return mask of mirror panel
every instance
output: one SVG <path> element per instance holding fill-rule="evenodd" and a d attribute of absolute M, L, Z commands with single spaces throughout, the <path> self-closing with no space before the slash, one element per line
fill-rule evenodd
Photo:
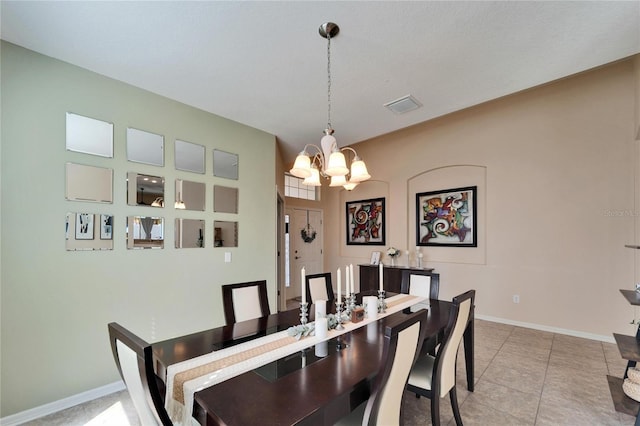
<path fill-rule="evenodd" d="M 127 128 L 127 158 L 129 161 L 142 163 L 159 166 L 164 166 L 164 136 L 132 128 Z"/>
<path fill-rule="evenodd" d="M 109 168 L 105 168 L 71 163 L 66 163 L 66 175 L 65 198 L 72 201 L 86 201 L 106 203 L 113 203 L 113 170 Z"/>
<path fill-rule="evenodd" d="M 67 150 L 111 158 L 113 157 L 113 124 L 111 123 L 67 112 L 66 117 L 66 148 Z"/>
<path fill-rule="evenodd" d="M 238 180 L 238 155 L 214 149 L 213 154 L 213 172 L 214 176 L 230 179 Z"/>
<path fill-rule="evenodd" d="M 131 206 L 141 206 L 164 207 L 164 177 L 139 174 L 131 171 L 127 174 L 127 204 Z"/>
<path fill-rule="evenodd" d="M 160 249 L 164 247 L 164 219 L 160 217 L 127 216 L 127 249 Z"/>
<path fill-rule="evenodd" d="M 205 202 L 206 184 L 199 182 L 195 182 L 176 179 L 175 186 L 176 201 L 175 201 L 174 205 L 176 209 L 186 210 L 205 211 Z"/>
<path fill-rule="evenodd" d="M 201 145 L 179 140 L 175 140 L 175 165 L 176 169 L 191 172 L 205 174 L 205 147 Z"/>
<path fill-rule="evenodd" d="M 224 186 L 214 185 L 214 212 L 234 213 L 238 213 L 238 188 L 226 187 Z"/>
<path fill-rule="evenodd" d="M 113 216 L 108 214 L 78 213 L 71 212 L 66 214 L 65 227 L 65 247 L 68 251 L 91 250 L 113 250 Z"/>
<path fill-rule="evenodd" d="M 238 247 L 238 222 L 226 221 L 214 221 L 214 247 Z"/>
<path fill-rule="evenodd" d="M 204 220 L 186 219 L 181 219 L 175 218 L 175 248 L 204 248 L 204 229 L 205 225 Z"/>

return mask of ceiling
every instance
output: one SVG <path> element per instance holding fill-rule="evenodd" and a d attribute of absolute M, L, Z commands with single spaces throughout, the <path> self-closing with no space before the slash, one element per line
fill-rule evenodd
<path fill-rule="evenodd" d="M 340 25 L 340 33 L 331 43 L 332 96 L 332 124 L 340 146 L 348 145 L 640 53 L 640 1 L 532 1 L 513 2 L 347 1 L 197 2 L 1 1 L 1 36 L 4 40 L 276 135 L 286 161 L 291 161 L 307 142 L 318 144 L 327 122 L 327 41 L 318 34 L 319 25 L 330 20 Z M 382 106 L 410 93 L 424 106 L 398 116 Z"/>

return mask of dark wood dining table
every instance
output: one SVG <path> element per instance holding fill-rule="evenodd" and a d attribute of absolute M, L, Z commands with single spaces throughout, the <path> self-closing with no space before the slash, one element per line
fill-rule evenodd
<path fill-rule="evenodd" d="M 195 393 L 193 415 L 203 426 L 224 424 L 241 426 L 252 425 L 331 425 L 368 399 L 371 385 L 381 364 L 385 324 L 394 316 L 407 315 L 401 311 L 328 341 L 326 347 L 317 350 L 326 350 L 326 356 L 316 356 L 316 348 L 312 347 Z M 167 366 L 230 346 L 283 330 L 300 323 L 299 310 L 293 309 L 265 317 L 207 330 L 155 343 L 153 347 L 157 376 L 165 382 Z M 426 338 L 440 336 L 448 322 L 451 302 L 438 300 L 429 300 Z M 464 347 L 468 389 L 473 392 L 473 346 L 474 332 L 473 310 L 464 335 Z"/>

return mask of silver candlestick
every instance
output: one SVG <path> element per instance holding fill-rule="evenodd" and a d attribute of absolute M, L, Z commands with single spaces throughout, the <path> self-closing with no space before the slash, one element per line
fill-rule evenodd
<path fill-rule="evenodd" d="M 386 309 L 387 307 L 385 299 L 385 290 L 378 290 L 379 308 L 379 312 L 384 313 L 386 313 Z"/>
<path fill-rule="evenodd" d="M 300 306 L 300 321 L 302 325 L 303 325 L 307 324 L 308 320 L 308 303 L 304 302 L 303 304 L 301 301 Z"/>
<path fill-rule="evenodd" d="M 335 329 L 338 330 L 343 330 L 344 328 L 342 324 L 342 311 L 343 303 L 340 299 L 336 299 L 336 307 L 337 325 Z"/>

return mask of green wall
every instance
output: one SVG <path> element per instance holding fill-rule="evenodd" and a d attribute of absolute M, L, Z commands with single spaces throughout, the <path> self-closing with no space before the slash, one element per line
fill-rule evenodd
<path fill-rule="evenodd" d="M 9 415 L 115 382 L 119 379 L 108 343 L 107 322 L 117 321 L 149 341 L 155 341 L 224 324 L 220 286 L 225 283 L 267 279 L 272 311 L 276 305 L 276 199 L 275 180 L 276 144 L 274 136 L 4 42 L 1 46 L 1 265 L 1 417 Z M 174 181 L 178 178 L 207 183 L 207 212 L 182 211 L 126 206 L 126 172 L 144 173 L 165 177 L 167 206 L 173 203 Z M 110 213 L 114 215 L 114 251 L 65 252 L 64 223 L 66 212 Z M 114 159 L 65 151 L 65 115 L 68 111 L 114 123 Z M 65 165 L 66 161 L 114 169 L 114 204 L 103 204 L 65 201 Z M 165 220 L 165 248 L 161 250 L 126 250 L 125 219 L 128 215 L 161 215 Z M 135 127 L 165 136 L 165 166 L 160 168 L 126 161 L 126 127 Z M 175 138 L 206 145 L 206 175 L 175 171 L 173 152 Z M 174 219 L 178 217 L 206 220 L 205 249 L 175 249 L 173 245 Z M 216 148 L 239 154 L 240 180 L 232 181 L 212 176 L 212 150 Z M 212 213 L 213 184 L 240 187 L 239 215 Z M 239 221 L 239 248 L 213 248 L 213 219 Z M 232 252 L 232 263 L 224 263 L 224 251 Z"/>

